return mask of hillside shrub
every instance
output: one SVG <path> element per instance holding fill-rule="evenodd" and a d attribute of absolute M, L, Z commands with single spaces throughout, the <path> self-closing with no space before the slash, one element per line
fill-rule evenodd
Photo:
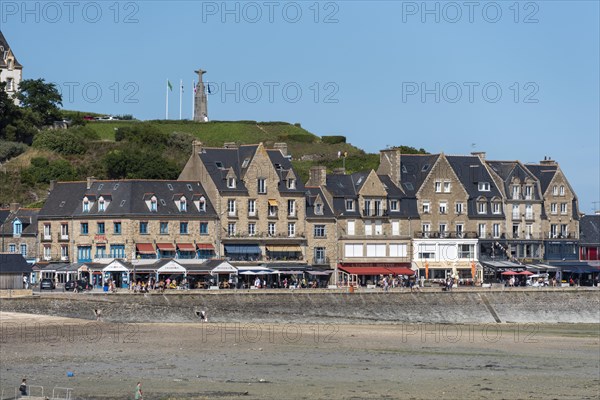
<path fill-rule="evenodd" d="M 17 156 L 23 153 L 27 150 L 28 146 L 26 144 L 18 142 L 4 141 L 0 140 L 0 162 L 3 162 L 9 159 Z"/>
<path fill-rule="evenodd" d="M 71 181 L 77 179 L 77 175 L 75 170 L 69 162 L 63 159 L 51 161 L 45 158 L 39 157 L 31 159 L 31 166 L 23 170 L 21 176 L 22 182 L 33 186 L 42 183 L 48 183 L 52 180 L 63 181 Z"/>
<path fill-rule="evenodd" d="M 329 144 L 333 144 L 346 143 L 346 137 L 344 136 L 338 135 L 334 135 L 332 136 L 322 136 L 322 138 L 321 139 L 323 143 Z"/>
<path fill-rule="evenodd" d="M 85 139 L 74 131 L 68 130 L 46 130 L 48 131 L 43 131 L 36 135 L 33 141 L 33 147 L 51 150 L 64 155 L 84 154 L 86 152 Z"/>

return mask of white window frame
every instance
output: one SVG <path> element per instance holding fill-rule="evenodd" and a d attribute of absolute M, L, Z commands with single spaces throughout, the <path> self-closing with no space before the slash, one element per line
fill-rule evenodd
<path fill-rule="evenodd" d="M 399 236 L 400 234 L 400 221 L 393 221 L 391 222 L 392 230 L 392 236 Z"/>
<path fill-rule="evenodd" d="M 477 204 L 477 213 L 480 214 L 486 214 L 487 212 L 487 203 L 482 201 L 478 201 Z"/>
<path fill-rule="evenodd" d="M 237 188 L 236 187 L 236 181 L 234 177 L 228 177 L 227 180 L 227 187 L 231 189 Z"/>
<path fill-rule="evenodd" d="M 373 235 L 373 231 L 372 222 L 370 221 L 366 221 L 364 222 L 365 236 L 371 236 Z"/>
<path fill-rule="evenodd" d="M 234 199 L 228 199 L 227 202 L 227 211 L 229 216 L 235 216 L 236 214 L 236 200 Z"/>
<path fill-rule="evenodd" d="M 268 225 L 268 235 L 273 236 L 277 235 L 276 234 L 276 223 L 272 222 L 269 222 Z"/>
<path fill-rule="evenodd" d="M 559 194 L 560 196 L 564 196 L 565 194 L 565 189 L 564 185 L 561 185 L 559 189 Z"/>
<path fill-rule="evenodd" d="M 478 182 L 478 190 L 484 192 L 488 192 L 491 190 L 491 186 L 489 182 Z"/>
<path fill-rule="evenodd" d="M 374 234 L 378 236 L 384 235 L 383 234 L 383 225 L 381 220 L 376 220 L 374 224 Z"/>
<path fill-rule="evenodd" d="M 288 199 L 288 216 L 292 217 L 296 216 L 296 201 L 292 199 Z"/>
<path fill-rule="evenodd" d="M 258 185 L 257 190 L 259 194 L 266 194 L 267 192 L 267 183 L 265 178 L 258 178 L 257 183 Z"/>
<path fill-rule="evenodd" d="M 248 215 L 251 216 L 256 216 L 256 201 L 255 199 L 251 199 L 249 200 L 248 201 Z"/>
<path fill-rule="evenodd" d="M 551 203 L 550 206 L 550 213 L 555 215 L 558 214 L 558 208 L 557 203 Z"/>
<path fill-rule="evenodd" d="M 345 201 L 345 205 L 346 211 L 354 211 L 354 200 L 352 199 L 346 199 Z"/>
<path fill-rule="evenodd" d="M 362 244 L 345 244 L 344 249 L 344 256 L 347 258 L 360 257 L 364 257 L 364 249 Z"/>
<path fill-rule="evenodd" d="M 436 193 L 442 193 L 442 182 L 440 181 L 435 181 L 434 184 L 434 189 Z"/>
<path fill-rule="evenodd" d="M 288 237 L 295 237 L 296 231 L 296 224 L 293 222 L 289 222 L 288 225 Z"/>
<path fill-rule="evenodd" d="M 228 235 L 230 236 L 234 236 L 236 233 L 236 223 L 234 222 L 229 222 L 228 225 Z"/>
<path fill-rule="evenodd" d="M 568 214 L 568 204 L 566 203 L 561 203 L 560 208 L 560 213 L 561 215 L 565 215 Z"/>
<path fill-rule="evenodd" d="M 451 186 L 451 181 L 444 181 L 443 184 L 443 189 L 444 193 L 451 193 L 451 189 L 452 185 Z"/>
<path fill-rule="evenodd" d="M 440 202 L 439 205 L 439 213 L 442 214 L 447 214 L 447 208 L 448 210 L 447 202 Z"/>
<path fill-rule="evenodd" d="M 390 200 L 390 211 L 394 211 L 395 212 L 399 211 L 399 201 L 396 199 L 392 199 L 394 200 Z"/>
<path fill-rule="evenodd" d="M 430 212 L 430 202 L 427 201 L 422 203 L 422 212 L 425 214 L 429 214 Z"/>
<path fill-rule="evenodd" d="M 455 210 L 456 214 L 463 214 L 464 210 L 464 207 L 462 202 L 459 202 L 455 203 Z"/>
<path fill-rule="evenodd" d="M 256 223 L 252 223 L 254 222 L 248 224 L 248 235 L 251 236 L 255 236 L 256 234 Z"/>
<path fill-rule="evenodd" d="M 492 230 L 493 238 L 499 238 L 500 236 L 500 224 L 496 223 L 494 223 L 492 227 L 493 228 Z"/>
<path fill-rule="evenodd" d="M 492 213 L 495 214 L 501 214 L 502 210 L 501 203 L 497 201 L 496 201 L 492 203 Z"/>

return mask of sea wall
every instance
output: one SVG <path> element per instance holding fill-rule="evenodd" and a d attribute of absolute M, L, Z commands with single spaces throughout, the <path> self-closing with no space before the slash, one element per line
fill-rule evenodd
<path fill-rule="evenodd" d="M 149 294 L 62 294 L 4 299 L 0 300 L 0 311 L 19 312 L 95 320 L 94 309 L 101 310 L 104 321 L 121 322 L 190 322 L 199 321 L 195 311 L 205 310 L 211 322 L 253 322 L 268 323 L 294 322 L 317 323 L 476 323 L 512 322 L 527 323 L 600 323 L 600 290 L 594 288 L 575 290 L 493 290 L 438 292 L 353 293 L 296 291 L 292 292 L 256 292 L 252 291 Z"/>

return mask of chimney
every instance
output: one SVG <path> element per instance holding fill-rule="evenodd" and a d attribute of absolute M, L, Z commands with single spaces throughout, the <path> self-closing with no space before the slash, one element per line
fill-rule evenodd
<path fill-rule="evenodd" d="M 225 142 L 223 147 L 226 149 L 237 149 L 238 147 L 237 143 L 235 142 Z"/>
<path fill-rule="evenodd" d="M 52 192 L 54 189 L 56 182 L 56 180 L 51 180 L 49 184 L 49 192 Z"/>
<path fill-rule="evenodd" d="M 545 155 L 544 160 L 540 161 L 540 164 L 545 165 L 555 165 L 557 164 L 555 160 L 554 160 L 550 157 Z"/>
<path fill-rule="evenodd" d="M 345 175 L 345 168 L 341 167 L 337 168 L 336 167 L 333 171 L 334 174 L 339 175 Z"/>
<path fill-rule="evenodd" d="M 9 211 L 12 213 L 16 213 L 20 208 L 20 204 L 15 202 L 16 203 L 10 203 Z"/>
<path fill-rule="evenodd" d="M 86 188 L 88 190 L 90 190 L 95 180 L 95 177 L 87 177 L 87 181 Z"/>
<path fill-rule="evenodd" d="M 287 143 L 279 142 L 281 143 L 275 143 L 273 148 L 276 150 L 280 150 L 280 151 L 285 158 L 288 154 L 288 148 Z"/>
<path fill-rule="evenodd" d="M 377 174 L 389 176 L 392 181 L 396 184 L 400 184 L 401 180 L 401 151 L 398 149 L 387 149 L 380 151 L 380 164 L 377 170 Z"/>
<path fill-rule="evenodd" d="M 471 155 L 476 156 L 482 161 L 484 161 L 486 158 L 486 152 L 471 152 Z"/>
<path fill-rule="evenodd" d="M 203 149 L 203 144 L 201 141 L 195 140 L 192 143 L 192 155 L 198 155 Z"/>
<path fill-rule="evenodd" d="M 316 186 L 318 187 L 326 185 L 326 166 L 314 166 L 310 168 L 310 175 L 308 183 L 307 181 L 307 186 Z"/>

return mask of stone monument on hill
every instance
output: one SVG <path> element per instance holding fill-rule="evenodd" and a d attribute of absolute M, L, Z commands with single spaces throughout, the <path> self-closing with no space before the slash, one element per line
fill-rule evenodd
<path fill-rule="evenodd" d="M 194 122 L 208 122 L 207 99 L 205 88 L 203 81 L 203 76 L 207 71 L 200 69 L 193 72 L 198 73 L 198 82 L 195 89 L 194 102 Z"/>

